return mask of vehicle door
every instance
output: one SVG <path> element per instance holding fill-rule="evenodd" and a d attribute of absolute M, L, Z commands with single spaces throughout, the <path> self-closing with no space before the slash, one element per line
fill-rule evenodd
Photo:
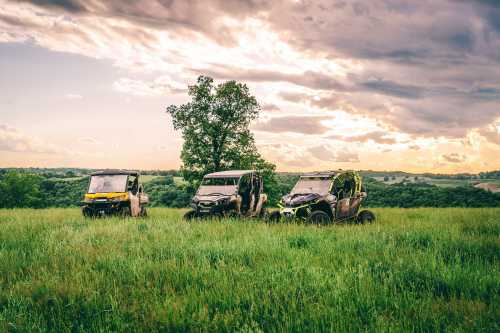
<path fill-rule="evenodd" d="M 253 201 L 253 210 L 256 211 L 258 207 L 260 198 L 260 193 L 262 192 L 261 187 L 262 182 L 259 174 L 253 174 L 253 184 L 252 188 L 253 194 L 252 193 Z"/>
<path fill-rule="evenodd" d="M 241 177 L 240 181 L 239 190 L 238 192 L 241 197 L 242 200 L 241 205 L 241 211 L 242 213 L 246 213 L 250 207 L 250 202 L 251 178 L 249 174 L 246 174 Z"/>
<path fill-rule="evenodd" d="M 143 185 L 141 184 L 140 183 L 138 192 L 139 200 L 139 201 L 141 205 L 145 205 L 149 203 L 149 199 L 148 195 L 144 193 Z"/>
<path fill-rule="evenodd" d="M 349 217 L 351 217 L 356 216 L 360 206 L 362 199 L 363 198 L 361 193 L 360 192 L 356 192 L 351 198 L 350 202 L 350 206 Z"/>
<path fill-rule="evenodd" d="M 139 216 L 141 208 L 140 207 L 140 198 L 138 194 L 139 187 L 138 182 L 138 177 L 134 176 L 129 176 L 128 179 L 128 190 L 130 206 L 130 212 L 133 217 Z"/>
<path fill-rule="evenodd" d="M 336 210 L 336 219 L 342 219 L 350 217 L 351 211 L 351 202 L 355 199 L 352 197 L 353 187 L 350 179 L 345 179 L 342 186 L 337 192 L 338 200 Z"/>

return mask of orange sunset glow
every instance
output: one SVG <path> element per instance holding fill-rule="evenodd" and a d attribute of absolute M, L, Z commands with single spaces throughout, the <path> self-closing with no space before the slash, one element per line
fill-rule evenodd
<path fill-rule="evenodd" d="M 500 169 L 500 14 L 499 6 L 485 1 L 419 1 L 408 2 L 276 1 L 80 1 L 0 1 L 0 167 L 62 167 L 176 169 L 180 167 L 181 134 L 173 130 L 172 122 L 165 110 L 166 106 L 188 102 L 187 88 L 200 75 L 212 76 L 217 82 L 232 80 L 246 83 L 261 106 L 260 117 L 251 126 L 259 150 L 266 159 L 276 164 L 278 171 L 294 171 L 342 168 L 444 173 L 475 172 Z"/>

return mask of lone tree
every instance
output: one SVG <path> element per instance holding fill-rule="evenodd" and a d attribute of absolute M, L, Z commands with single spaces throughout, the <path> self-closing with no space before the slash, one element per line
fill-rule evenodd
<path fill-rule="evenodd" d="M 263 170 L 265 181 L 272 182 L 275 165 L 265 161 L 260 155 L 256 148 L 254 138 L 248 127 L 251 121 L 257 118 L 260 108 L 254 96 L 251 95 L 246 85 L 235 81 L 228 81 L 215 86 L 212 78 L 205 76 L 199 76 L 196 85 L 189 86 L 188 94 L 191 98 L 190 102 L 185 104 L 168 106 L 166 111 L 172 116 L 174 130 L 181 130 L 184 140 L 181 157 L 183 163 L 181 170 L 185 179 L 191 182 L 199 182 L 206 173 L 231 169 L 252 169 Z"/>

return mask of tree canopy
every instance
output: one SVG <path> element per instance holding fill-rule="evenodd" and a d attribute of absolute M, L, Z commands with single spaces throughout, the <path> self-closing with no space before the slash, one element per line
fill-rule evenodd
<path fill-rule="evenodd" d="M 43 203 L 43 198 L 40 189 L 41 177 L 37 175 L 26 173 L 21 173 L 14 171 L 9 171 L 0 177 L 0 208 L 32 207 L 37 208 L 42 207 Z"/>
<path fill-rule="evenodd" d="M 191 182 L 200 180 L 206 174 L 212 172 L 231 169 L 257 169 L 264 170 L 265 181 L 272 182 L 272 174 L 275 168 L 274 164 L 265 161 L 258 152 L 255 143 L 253 136 L 249 129 L 250 122 L 258 117 L 260 107 L 255 97 L 251 95 L 246 85 L 235 81 L 228 81 L 215 86 L 213 78 L 205 76 L 200 76 L 195 85 L 190 86 L 188 91 L 191 101 L 185 104 L 167 106 L 167 112 L 172 116 L 174 129 L 182 131 L 184 142 L 181 153 L 182 165 L 181 169 L 185 179 Z"/>
<path fill-rule="evenodd" d="M 472 186 L 452 187 L 440 187 L 422 182 L 387 184 L 366 176 L 362 179 L 368 194 L 367 200 L 363 202 L 363 206 L 376 207 L 500 207 L 500 193 L 495 193 L 476 188 Z M 79 205 L 88 186 L 89 181 L 88 173 L 75 179 L 69 178 L 58 178 L 44 172 L 35 174 L 31 173 L 27 170 L 0 170 L 0 208 L 30 207 L 34 208 L 53 207 L 74 207 Z M 182 181 L 174 181 L 174 176 L 180 176 L 176 171 L 158 171 L 155 178 L 144 183 L 145 192 L 150 196 L 150 206 L 187 207 L 193 194 L 196 190 L 194 184 Z M 275 207 L 279 199 L 290 191 L 298 179 L 298 174 L 278 173 L 273 175 L 271 181 L 265 180 L 265 193 L 268 194 L 269 206 Z"/>

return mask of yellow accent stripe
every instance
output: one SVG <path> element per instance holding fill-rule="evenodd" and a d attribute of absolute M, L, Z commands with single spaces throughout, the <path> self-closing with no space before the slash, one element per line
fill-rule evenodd
<path fill-rule="evenodd" d="M 109 193 L 89 193 L 85 194 L 85 198 L 89 199 L 93 199 L 102 198 L 111 199 L 119 197 L 123 197 L 124 201 L 128 199 L 128 193 L 126 192 L 111 192 Z"/>

